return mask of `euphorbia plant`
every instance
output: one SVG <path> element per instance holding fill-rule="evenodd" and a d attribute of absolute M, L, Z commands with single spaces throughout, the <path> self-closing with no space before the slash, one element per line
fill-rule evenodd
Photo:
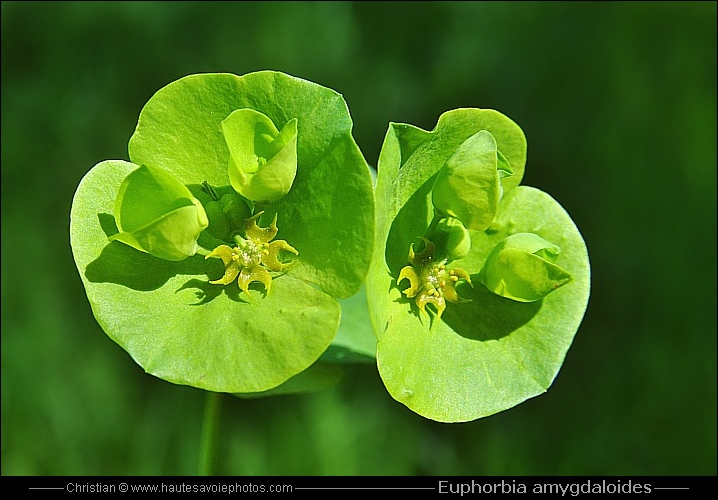
<path fill-rule="evenodd" d="M 484 109 L 458 109 L 443 114 L 432 132 L 406 124 L 390 123 L 379 159 L 376 189 L 377 219 L 374 258 L 366 283 L 371 317 L 378 340 L 377 365 L 385 386 L 393 397 L 424 417 L 444 422 L 468 421 L 502 411 L 546 390 L 555 378 L 584 314 L 589 294 L 589 264 L 585 244 L 573 221 L 555 200 L 538 189 L 520 186 L 526 162 L 526 140 L 520 127 L 500 112 Z"/>
<path fill-rule="evenodd" d="M 93 167 L 82 180 L 73 199 L 70 233 L 75 261 L 97 321 L 147 372 L 171 382 L 248 398 L 323 389 L 339 379 L 337 363 L 375 360 L 390 395 L 424 417 L 444 422 L 468 421 L 501 411 L 545 390 L 555 377 L 585 310 L 590 283 L 586 248 L 573 222 L 556 201 L 537 189 L 519 186 L 526 161 L 526 141 L 519 126 L 493 110 L 461 109 L 445 113 L 431 133 L 406 124 L 390 124 L 379 160 L 377 184 L 373 190 L 370 169 L 351 135 L 352 123 L 342 95 L 325 87 L 278 72 L 264 71 L 246 75 L 206 74 L 187 76 L 160 89 L 143 108 L 128 147 L 130 161 L 106 160 Z M 208 416 L 215 415 L 216 401 L 208 404 Z"/>
<path fill-rule="evenodd" d="M 129 143 L 129 161 L 111 160 L 101 162 L 86 174 L 75 194 L 71 215 L 71 242 L 75 260 L 98 322 L 146 371 L 166 380 L 217 392 L 254 393 L 272 390 L 316 363 L 335 337 L 340 320 L 340 301 L 358 292 L 369 266 L 374 222 L 374 207 L 370 170 L 351 135 L 352 124 L 345 101 L 331 89 L 277 72 L 265 71 L 241 76 L 226 74 L 191 75 L 172 83 L 157 92 L 144 107 Z"/>

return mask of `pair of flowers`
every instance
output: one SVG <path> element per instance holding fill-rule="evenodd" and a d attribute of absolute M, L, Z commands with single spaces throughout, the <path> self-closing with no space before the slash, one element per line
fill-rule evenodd
<path fill-rule="evenodd" d="M 519 126 L 497 111 L 467 108 L 444 112 L 432 132 L 406 124 L 390 123 L 379 158 L 377 182 L 352 136 L 352 120 L 341 94 L 317 84 L 277 72 L 263 71 L 242 76 L 226 74 L 189 75 L 160 89 L 143 108 L 128 147 L 130 161 L 101 161 L 85 175 L 74 196 L 70 219 L 70 237 L 75 261 L 98 324 L 149 373 L 168 381 L 217 392 L 254 395 L 313 390 L 336 382 L 341 363 L 373 358 L 389 394 L 422 416 L 444 422 L 468 421 L 506 409 L 547 389 L 556 375 L 586 308 L 589 286 L 589 268 L 585 245 L 570 217 L 550 195 L 520 184 L 526 159 L 526 140 Z M 254 282 L 269 293 L 247 303 Z M 223 274 L 205 265 L 210 256 L 222 260 Z M 440 321 L 423 321 L 433 311 Z"/>

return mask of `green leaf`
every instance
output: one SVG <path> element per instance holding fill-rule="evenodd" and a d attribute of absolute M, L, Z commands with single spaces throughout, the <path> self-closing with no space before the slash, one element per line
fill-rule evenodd
<path fill-rule="evenodd" d="M 238 109 L 229 115 L 221 124 L 230 155 L 229 166 L 229 179 L 233 188 L 247 199 L 264 204 L 275 201 L 288 193 L 296 176 L 297 166 L 297 122 L 296 118 L 289 121 L 280 132 L 266 115 L 251 109 Z"/>
<path fill-rule="evenodd" d="M 103 161 L 86 174 L 77 189 L 71 211 L 71 243 L 75 261 L 99 325 L 149 373 L 168 381 L 218 392 L 257 393 L 274 389 L 312 366 L 333 341 L 339 325 L 341 309 L 338 301 L 357 292 L 366 276 L 371 257 L 374 222 L 374 205 L 370 170 L 351 135 L 352 122 L 342 95 L 319 85 L 276 72 L 258 72 L 241 77 L 227 74 L 191 75 L 158 90 L 143 109 L 129 145 L 131 162 Z M 297 174 L 289 193 L 278 201 L 260 208 L 265 211 L 259 224 L 266 228 L 277 215 L 278 239 L 285 240 L 300 253 L 289 268 L 274 275 L 269 293 L 259 282 L 250 285 L 249 293 L 241 292 L 237 280 L 225 286 L 208 283 L 222 274 L 225 267 L 221 259 L 203 259 L 199 254 L 180 262 L 166 262 L 109 239 L 118 233 L 112 207 L 123 180 L 139 163 L 165 169 L 207 206 L 213 203 L 214 233 L 204 230 L 198 243 L 209 249 L 225 243 L 226 223 L 235 230 L 248 206 L 226 198 L 231 189 L 228 166 L 230 157 L 221 122 L 237 109 L 251 108 L 267 116 L 275 124 L 299 123 L 301 131 L 295 136 L 288 125 L 274 140 L 297 141 Z"/>
<path fill-rule="evenodd" d="M 462 222 L 465 227 L 472 230 L 482 231 L 488 228 L 495 215 L 500 197 L 500 181 L 497 169 L 497 144 L 490 132 L 482 130 L 472 136 L 460 145 L 437 174 L 432 190 L 432 202 L 438 214 L 455 218 Z"/>
<path fill-rule="evenodd" d="M 162 169 L 145 165 L 137 168 L 123 180 L 114 204 L 114 212 L 120 232 L 110 239 L 120 241 L 137 249 L 163 259 L 174 261 L 182 260 L 196 253 L 198 236 L 209 224 L 204 208 L 188 189 L 170 174 Z"/>
<path fill-rule="evenodd" d="M 569 215 L 547 194 L 534 188 L 514 186 L 523 175 L 525 144 L 522 133 L 516 132 L 513 140 L 481 123 L 482 110 L 458 110 L 443 114 L 435 131 L 421 134 L 415 127 L 391 123 L 380 156 L 376 189 L 377 221 L 374 258 L 367 280 L 370 316 L 378 337 L 377 360 L 380 375 L 391 396 L 424 417 L 443 422 L 469 421 L 502 411 L 544 392 L 556 377 L 584 314 L 589 296 L 590 271 L 585 243 Z M 403 296 L 396 282 L 400 269 L 407 264 L 407 251 L 415 238 L 424 234 L 433 216 L 431 189 L 436 173 L 448 156 L 470 136 L 483 129 L 490 130 L 515 175 L 504 179 L 506 192 L 500 203 L 492 225 L 484 232 L 470 231 L 472 243 L 470 254 L 453 263 L 469 272 L 475 280 L 485 260 L 498 243 L 514 232 L 531 232 L 561 247 L 560 265 L 574 277 L 571 282 L 537 302 L 522 303 L 494 295 L 482 286 L 460 285 L 458 292 L 469 302 L 449 303 L 440 321 L 420 314 L 413 300 Z"/>
<path fill-rule="evenodd" d="M 320 359 L 327 362 L 338 363 L 375 363 L 377 342 L 369 316 L 366 289 L 363 285 L 359 292 L 351 297 L 340 301 L 341 309 L 341 321 L 336 335 L 330 346 Z"/>
<path fill-rule="evenodd" d="M 374 222 L 374 206 L 370 170 L 351 134 L 352 123 L 346 103 L 339 93 L 314 83 L 274 71 L 261 71 L 241 76 L 226 74 L 203 74 L 184 77 L 159 90 L 142 109 L 137 127 L 129 143 L 130 158 L 133 163 L 158 165 L 171 172 L 185 184 L 199 184 L 203 179 L 213 186 L 229 185 L 228 171 L 229 153 L 221 124 L 235 109 L 249 108 L 264 114 L 275 124 L 286 124 L 296 117 L 298 123 L 297 146 L 297 174 L 290 193 L 266 207 L 260 223 L 266 226 L 278 212 L 280 228 L 278 238 L 286 240 L 299 251 L 300 258 L 292 273 L 296 278 L 313 283 L 335 298 L 346 298 L 356 293 L 364 280 L 371 257 Z"/>
<path fill-rule="evenodd" d="M 498 295 L 522 302 L 529 302 L 540 300 L 553 291 L 570 282 L 572 276 L 555 263 L 560 253 L 560 248 L 537 235 L 532 233 L 516 233 L 509 236 L 495 247 L 486 260 L 480 274 L 480 280 L 489 290 Z"/>

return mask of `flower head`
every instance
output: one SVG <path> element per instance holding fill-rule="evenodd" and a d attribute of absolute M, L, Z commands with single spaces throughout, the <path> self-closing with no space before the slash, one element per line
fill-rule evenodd
<path fill-rule="evenodd" d="M 245 221 L 245 233 L 246 237 L 236 236 L 235 240 L 237 244 L 234 248 L 224 245 L 218 246 L 204 258 L 216 257 L 221 259 L 225 266 L 225 274 L 220 278 L 209 283 L 228 285 L 236 279 L 241 290 L 248 294 L 249 285 L 255 281 L 262 283 L 268 293 L 271 287 L 272 277 L 269 271 L 279 272 L 284 270 L 291 264 L 282 262 L 278 258 L 281 251 L 286 250 L 298 256 L 298 251 L 284 240 L 271 241 L 276 235 L 278 231 L 276 224 L 277 218 L 276 213 L 273 221 L 268 227 L 262 228 L 257 225 L 257 220 L 264 212 L 260 212 Z"/>
<path fill-rule="evenodd" d="M 432 202 L 437 213 L 457 219 L 469 230 L 482 231 L 488 228 L 495 216 L 502 193 L 501 178 L 514 174 L 510 164 L 497 148 L 496 139 L 486 130 L 481 130 L 464 141 L 455 151 L 438 172 L 432 190 Z"/>
<path fill-rule="evenodd" d="M 455 303 L 461 301 L 455 287 L 459 280 L 463 279 L 473 287 L 470 277 L 466 271 L 460 268 L 455 268 L 450 270 L 446 268 L 446 259 L 439 261 L 434 261 L 435 247 L 434 243 L 427 239 L 422 237 L 425 244 L 424 250 L 417 254 L 411 244 L 408 261 L 412 264 L 401 269 L 397 282 L 398 283 L 405 279 L 409 279 L 410 287 L 402 291 L 408 298 L 415 298 L 415 303 L 422 312 L 426 312 L 426 304 L 432 304 L 436 307 L 438 319 L 446 308 L 446 301 Z"/>
<path fill-rule="evenodd" d="M 231 186 L 240 194 L 250 200 L 260 203 L 267 203 L 275 201 L 287 194 L 292 187 L 297 171 L 297 119 L 295 118 L 286 123 L 280 132 L 270 118 L 258 111 L 248 108 L 242 108 L 231 113 L 221 124 L 225 140 L 230 153 L 229 157 L 228 170 Z"/>
<path fill-rule="evenodd" d="M 142 165 L 126 176 L 121 185 L 115 201 L 115 218 L 120 232 L 110 237 L 110 241 L 117 240 L 136 249 L 162 259 L 173 261 L 180 261 L 195 254 L 197 249 L 197 240 L 201 232 L 208 227 L 209 221 L 203 206 L 191 193 L 189 189 L 170 173 L 161 168 L 147 165 Z"/>

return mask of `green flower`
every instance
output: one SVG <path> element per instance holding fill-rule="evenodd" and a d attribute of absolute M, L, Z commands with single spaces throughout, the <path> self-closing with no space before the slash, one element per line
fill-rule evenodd
<path fill-rule="evenodd" d="M 464 300 L 459 297 L 455 287 L 459 280 L 463 279 L 473 287 L 468 273 L 460 268 L 446 269 L 446 259 L 434 262 L 435 244 L 424 237 L 420 238 L 425 242 L 425 248 L 421 253 L 416 254 L 412 244 L 409 251 L 409 261 L 412 265 L 402 268 L 397 281 L 397 285 L 404 279 L 409 279 L 410 287 L 402 291 L 408 298 L 415 298 L 415 303 L 422 312 L 426 312 L 426 304 L 433 304 L 437 311 L 437 318 L 440 318 L 446 307 L 446 301 L 455 303 Z"/>
<path fill-rule="evenodd" d="M 239 236 L 234 237 L 237 244 L 234 248 L 221 244 L 205 257 L 206 259 L 212 257 L 219 258 L 223 261 L 225 268 L 225 274 L 219 279 L 209 283 L 227 285 L 237 279 L 240 289 L 249 295 L 249 285 L 255 281 L 262 283 L 268 293 L 272 283 L 272 276 L 269 271 L 279 272 L 284 270 L 291 264 L 282 262 L 277 258 L 282 250 L 298 255 L 298 251 L 284 240 L 271 241 L 276 235 L 278 231 L 276 224 L 277 218 L 276 213 L 272 223 L 266 228 L 259 227 L 256 222 L 263 212 L 259 212 L 245 222 L 245 230 L 246 238 Z"/>
<path fill-rule="evenodd" d="M 464 141 L 454 152 L 438 172 L 432 190 L 432 203 L 439 214 L 460 220 L 468 230 L 483 231 L 488 228 L 495 216 L 503 191 L 500 179 L 514 174 L 506 158 L 498 150 L 495 138 L 487 130 L 481 130 Z"/>
<path fill-rule="evenodd" d="M 138 250 L 169 261 L 179 261 L 195 254 L 197 249 L 197 240 L 200 234 L 209 224 L 207 215 L 201 203 L 191 193 L 188 188 L 168 172 L 160 168 L 143 165 L 126 176 L 121 185 L 115 201 L 114 214 L 120 232 L 110 237 L 110 241 L 117 240 Z"/>
<path fill-rule="evenodd" d="M 275 201 L 287 194 L 291 188 L 297 172 L 297 118 L 292 119 L 279 131 L 268 117 L 262 113 L 248 108 L 233 111 L 222 123 L 223 134 L 230 153 L 228 171 L 231 184 L 236 191 L 247 199 L 260 203 L 267 203 Z"/>
<path fill-rule="evenodd" d="M 516 233 L 507 237 L 496 246 L 487 258 L 480 273 L 480 280 L 492 293 L 520 302 L 531 302 L 540 300 L 553 291 L 572 281 L 572 276 L 564 269 L 556 263 L 561 251 L 559 247 L 533 233 Z"/>

